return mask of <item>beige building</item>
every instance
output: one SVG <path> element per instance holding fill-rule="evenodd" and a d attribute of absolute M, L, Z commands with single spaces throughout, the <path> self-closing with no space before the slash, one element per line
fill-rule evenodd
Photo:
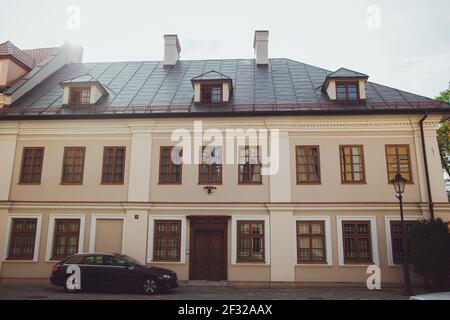
<path fill-rule="evenodd" d="M 9 43 L 0 46 L 0 79 L 0 278 L 47 278 L 56 261 L 76 252 L 117 252 L 126 254 L 150 265 L 167 267 L 177 272 L 181 280 L 225 280 L 238 283 L 349 283 L 365 285 L 368 265 L 380 266 L 382 284 L 402 283 L 403 235 L 399 226 L 399 206 L 390 180 L 398 173 L 408 180 L 404 196 L 406 221 L 411 222 L 434 215 L 450 222 L 450 206 L 444 184 L 436 136 L 438 122 L 450 113 L 450 106 L 427 98 L 369 82 L 369 76 L 343 68 L 333 72 L 288 59 L 268 59 L 268 31 L 256 31 L 254 44 L 256 59 L 214 60 L 179 60 L 181 48 L 177 35 L 166 35 L 164 61 L 101 63 L 81 63 L 82 50 L 65 45 L 60 48 L 36 49 L 41 61 Z M 247 138 L 243 145 L 225 143 L 200 153 L 212 131 L 216 134 L 239 129 L 246 132 L 269 132 L 276 144 L 269 148 L 278 168 L 274 174 L 265 174 L 264 147 L 254 147 Z M 175 131 L 196 137 L 194 127 L 201 122 L 204 141 L 190 149 L 183 146 L 183 163 L 174 162 L 178 142 L 172 139 Z M 201 154 L 199 163 L 189 164 L 194 154 Z M 414 274 L 413 281 L 422 281 Z"/>

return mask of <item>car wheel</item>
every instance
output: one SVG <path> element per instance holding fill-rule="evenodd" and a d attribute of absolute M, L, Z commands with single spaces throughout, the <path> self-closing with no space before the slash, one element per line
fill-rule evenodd
<path fill-rule="evenodd" d="M 152 277 L 147 277 L 149 278 L 145 278 L 142 283 L 142 289 L 144 294 L 151 295 L 159 293 L 160 289 L 160 287 L 159 283 L 156 278 Z"/>
<path fill-rule="evenodd" d="M 68 277 L 67 277 L 64 283 L 64 288 L 66 292 L 71 293 L 77 293 L 81 291 L 81 290 L 73 288 L 69 288 L 67 282 Z"/>

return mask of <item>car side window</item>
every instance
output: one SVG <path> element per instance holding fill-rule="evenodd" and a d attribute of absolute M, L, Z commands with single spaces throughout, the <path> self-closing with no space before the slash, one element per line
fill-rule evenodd
<path fill-rule="evenodd" d="M 63 263 L 65 264 L 81 264 L 81 263 L 85 257 L 83 256 L 75 256 L 73 257 L 72 257 L 68 259 Z"/>
<path fill-rule="evenodd" d="M 89 265 L 101 265 L 102 263 L 102 256 L 86 256 L 83 260 L 82 264 Z"/>
<path fill-rule="evenodd" d="M 128 265 L 127 262 L 120 258 L 115 256 L 104 256 L 103 259 L 103 265 L 110 266 L 120 266 L 124 267 Z"/>

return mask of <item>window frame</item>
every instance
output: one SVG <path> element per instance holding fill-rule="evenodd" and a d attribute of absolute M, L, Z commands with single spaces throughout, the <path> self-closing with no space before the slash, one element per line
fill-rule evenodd
<path fill-rule="evenodd" d="M 170 263 L 171 264 L 184 264 L 186 261 L 186 230 L 187 220 L 185 215 L 175 215 L 155 216 L 149 215 L 148 220 L 148 226 L 149 224 L 147 239 L 147 263 L 164 264 Z M 170 221 L 177 220 L 181 221 L 181 229 L 180 252 L 180 257 L 179 261 L 156 261 L 153 259 L 154 255 L 154 246 L 155 234 L 154 236 L 155 222 L 156 220 L 161 220 Z"/>
<path fill-rule="evenodd" d="M 218 164 L 204 164 L 203 161 L 203 150 L 209 146 L 202 146 L 201 148 L 201 152 L 200 156 L 201 162 L 198 166 L 198 184 L 201 185 L 222 185 L 223 181 L 223 158 L 222 147 L 218 146 L 212 146 L 213 149 L 214 147 L 214 152 L 216 152 L 216 149 L 220 149 L 220 163 Z M 220 181 L 213 181 L 212 178 L 212 170 L 214 165 L 216 166 L 220 166 Z M 208 168 L 208 177 L 207 181 L 202 181 L 201 178 L 201 167 L 203 166 L 207 166 Z M 214 156 L 216 156 L 215 153 Z"/>
<path fill-rule="evenodd" d="M 53 244 L 55 239 L 54 234 L 55 225 L 55 220 L 60 219 L 79 219 L 80 221 L 79 235 L 78 248 L 78 253 L 83 253 L 84 251 L 85 224 L 85 214 L 51 214 L 49 218 L 49 222 L 47 234 L 47 239 L 45 261 L 48 262 L 52 262 L 57 261 L 52 259 L 53 251 Z"/>
<path fill-rule="evenodd" d="M 391 220 L 390 223 L 391 240 L 391 244 L 392 256 L 394 265 L 403 265 L 403 261 L 398 260 L 401 259 L 395 255 L 396 251 L 394 249 L 394 240 L 398 239 L 402 239 L 402 245 L 403 247 L 403 239 L 407 238 L 409 243 L 408 247 L 409 251 L 409 260 L 411 259 L 410 252 L 411 247 L 410 246 L 411 241 L 410 240 L 410 234 L 407 235 L 409 236 L 399 235 L 394 235 L 392 231 L 394 224 L 402 224 L 400 220 Z M 412 225 L 417 223 L 413 221 L 406 221 L 405 219 L 404 224 L 408 229 L 408 225 Z"/>
<path fill-rule="evenodd" d="M 294 253 L 296 257 L 296 266 L 301 267 L 310 267 L 308 266 L 314 267 L 333 266 L 333 254 L 332 239 L 331 220 L 331 216 L 316 216 L 312 215 L 310 216 L 301 215 L 293 217 L 294 222 L 292 231 L 294 235 L 294 241 L 298 241 L 296 236 L 297 234 L 297 222 L 306 222 L 313 221 L 324 222 L 325 230 L 325 250 L 326 256 L 325 263 L 319 263 L 321 264 L 313 263 L 299 263 L 297 257 L 298 251 L 297 242 L 295 244 L 294 249 Z"/>
<path fill-rule="evenodd" d="M 70 87 L 69 89 L 69 93 L 68 106 L 74 107 L 79 106 L 87 106 L 91 105 L 90 98 L 91 100 L 92 88 L 89 86 L 85 87 L 85 86 L 81 87 Z M 87 91 L 89 92 L 88 97 L 88 103 L 83 103 L 83 91 Z M 72 97 L 76 94 L 79 94 L 79 98 L 75 99 Z"/>
<path fill-rule="evenodd" d="M 405 147 L 407 148 L 408 156 L 408 161 L 409 179 L 407 179 L 406 184 L 414 184 L 412 169 L 411 160 L 411 156 L 410 145 L 408 144 L 386 144 L 385 147 L 385 151 L 386 169 L 388 184 L 392 184 L 392 183 L 389 178 L 389 174 L 390 170 L 389 169 L 388 152 L 388 148 L 391 147 L 395 147 L 396 153 L 395 152 L 396 161 L 397 169 L 398 167 L 397 173 L 400 173 L 399 168 L 400 170 L 399 164 L 400 166 L 398 148 L 401 147 Z"/>
<path fill-rule="evenodd" d="M 263 183 L 263 177 L 261 173 L 262 168 L 261 159 L 261 154 L 260 156 L 261 149 L 257 146 L 240 146 L 238 150 L 238 184 L 241 185 L 262 185 Z M 250 152 L 250 147 L 257 148 L 258 163 L 256 164 L 249 164 L 249 166 L 253 166 L 248 168 L 254 168 L 254 166 L 260 166 L 259 167 L 260 172 L 259 174 L 261 178 L 260 181 L 254 182 L 251 179 L 253 175 L 254 169 L 249 170 L 249 180 L 250 181 L 246 182 L 241 181 L 241 165 L 245 165 L 240 163 L 241 151 L 242 150 L 244 150 L 249 149 L 249 151 Z M 250 157 L 250 153 L 249 153 L 249 157 Z"/>
<path fill-rule="evenodd" d="M 173 153 L 172 152 L 175 147 L 176 146 L 160 146 L 159 163 L 158 169 L 159 171 L 159 177 L 158 184 L 161 185 L 180 185 L 182 184 L 183 176 L 183 163 L 182 163 L 178 165 L 174 164 L 171 158 L 170 157 L 169 168 L 169 177 L 168 182 L 163 182 L 161 178 L 162 178 L 162 167 L 163 149 L 166 148 L 170 148 L 170 153 Z M 179 169 L 180 181 L 176 181 L 174 182 L 172 178 L 172 170 L 173 166 L 179 166 Z M 180 152 L 181 156 L 183 155 L 183 151 L 181 148 Z"/>
<path fill-rule="evenodd" d="M 255 263 L 256 264 L 265 263 L 265 246 L 266 248 L 265 235 L 266 233 L 264 220 L 239 220 L 236 225 L 237 229 L 236 234 L 237 235 L 236 260 L 237 263 L 247 263 L 251 264 Z M 241 238 L 248 238 L 253 240 L 255 238 L 261 239 L 263 245 L 262 248 L 262 260 L 256 259 L 239 259 L 239 243 Z M 246 234 L 239 234 L 239 227 L 243 224 L 248 224 L 252 225 L 257 224 L 262 224 L 262 235 Z M 253 249 L 253 241 L 251 241 L 251 249 Z"/>
<path fill-rule="evenodd" d="M 377 220 L 376 216 L 336 216 L 337 229 L 338 253 L 339 266 L 365 266 L 374 264 L 376 265 L 380 265 L 379 252 L 378 241 L 377 224 Z M 351 262 L 349 263 L 344 261 L 344 243 L 343 232 L 344 234 L 343 225 L 343 221 L 356 222 L 370 222 L 370 227 L 371 235 L 370 233 L 371 245 L 372 259 L 372 263 L 355 263 Z"/>
<path fill-rule="evenodd" d="M 64 147 L 62 166 L 61 180 L 60 184 L 63 185 L 83 185 L 84 177 L 85 162 L 86 154 L 86 147 L 82 147 L 77 146 L 73 147 Z M 69 150 L 71 150 L 71 149 L 75 150 L 78 149 L 83 150 L 83 155 L 82 159 L 83 159 L 81 167 L 81 180 L 79 181 L 73 181 L 73 175 L 74 177 L 73 169 L 75 165 L 74 162 L 76 158 L 77 157 L 72 157 L 71 169 L 72 173 L 71 174 L 71 181 L 64 181 L 65 165 L 66 155 Z"/>
<path fill-rule="evenodd" d="M 400 222 L 400 217 L 398 216 L 385 216 L 385 229 L 386 241 L 387 249 L 388 265 L 391 266 L 396 267 L 400 267 L 403 265 L 394 263 L 393 240 L 392 242 L 391 223 L 392 221 L 396 222 Z M 404 218 L 405 222 L 417 222 L 424 217 L 420 216 L 405 216 Z"/>
<path fill-rule="evenodd" d="M 20 173 L 19 180 L 19 184 L 24 185 L 40 185 L 42 182 L 42 178 L 43 166 L 45 151 L 45 147 L 24 147 L 22 150 L 22 157 Z M 27 150 L 32 150 L 32 161 L 30 165 L 31 169 L 30 170 L 29 177 L 32 177 L 34 172 L 34 166 L 35 156 L 36 150 L 41 150 L 42 152 L 42 158 L 39 171 L 40 169 L 39 181 L 28 181 L 24 181 L 23 177 L 24 171 L 25 159 L 25 155 Z"/>
<path fill-rule="evenodd" d="M 321 183 L 321 176 L 320 153 L 320 146 L 318 145 L 296 145 L 295 148 L 295 152 L 296 174 L 296 184 L 299 185 L 320 185 Z M 307 164 L 306 162 L 307 169 L 306 173 L 308 180 L 309 181 L 299 181 L 299 177 L 300 173 L 299 171 L 300 165 L 298 161 L 299 155 L 299 148 L 306 148 L 306 156 Z M 314 166 L 314 164 L 309 162 L 312 159 L 311 150 L 315 148 L 317 149 L 317 161 L 318 173 L 318 177 L 317 181 L 310 181 L 309 178 L 311 174 L 311 172 L 307 170 L 310 166 Z"/>
<path fill-rule="evenodd" d="M 321 220 L 295 220 L 296 228 L 296 236 L 297 258 L 297 264 L 301 265 L 302 264 L 327 264 L 327 252 L 326 233 L 327 233 L 326 229 L 326 225 L 325 221 Z M 299 239 L 300 237 L 308 238 L 310 244 L 309 248 L 311 259 L 307 260 L 300 260 L 300 252 Z M 313 259 L 313 249 L 312 242 L 313 238 L 319 238 L 323 239 L 323 260 L 317 260 Z M 313 234 L 311 230 L 312 224 L 321 224 L 323 227 L 323 234 L 317 235 Z M 299 224 L 308 224 L 309 234 L 299 234 L 298 231 Z"/>
<path fill-rule="evenodd" d="M 104 146 L 103 158 L 102 169 L 101 184 L 104 185 L 123 185 L 124 183 L 125 171 L 126 165 L 125 167 L 126 155 L 126 147 L 124 146 Z M 112 158 L 112 171 L 111 173 L 112 177 L 111 181 L 105 181 L 105 173 L 106 157 L 107 151 L 108 149 L 112 149 L 113 153 Z M 121 177 L 120 180 L 116 181 L 116 164 L 117 156 L 116 158 L 117 150 L 123 150 L 122 171 Z"/>
<path fill-rule="evenodd" d="M 336 101 L 349 103 L 356 102 L 356 103 L 361 101 L 360 93 L 359 82 L 358 80 L 345 80 L 347 81 L 340 80 L 336 80 L 335 83 L 336 97 Z M 350 85 L 356 85 L 356 93 L 357 95 L 356 99 L 349 99 L 349 93 L 348 86 Z M 345 85 L 345 95 L 346 95 L 345 99 L 339 99 L 338 88 L 341 85 Z"/>
<path fill-rule="evenodd" d="M 372 230 L 370 221 L 355 221 L 343 220 L 341 223 L 343 241 L 344 259 L 344 264 L 352 264 L 359 265 L 357 264 L 369 265 L 373 264 L 372 240 L 371 238 Z M 360 249 L 358 245 L 358 241 L 356 243 L 356 252 L 357 256 L 356 260 L 352 260 L 350 261 L 346 260 L 345 254 L 347 246 L 345 240 L 348 239 L 354 239 L 358 240 L 362 239 L 368 239 L 369 260 L 365 261 L 359 256 L 360 252 Z M 360 235 L 355 233 L 349 236 L 345 236 L 345 229 L 344 225 L 349 224 L 356 226 L 359 224 L 366 224 L 368 227 L 368 235 Z"/>
<path fill-rule="evenodd" d="M 79 219 L 63 218 L 56 218 L 54 222 L 53 231 L 53 240 L 51 256 L 50 260 L 62 260 L 71 255 L 72 254 L 67 254 L 68 244 L 67 246 L 67 242 L 64 247 L 65 247 L 65 253 L 66 255 L 62 257 L 57 257 L 55 254 L 56 244 L 55 239 L 56 241 L 57 236 L 61 235 L 66 236 L 71 236 L 75 235 L 75 232 L 63 232 L 65 233 L 60 232 L 58 233 L 56 229 L 58 224 L 58 221 L 64 221 L 64 223 L 68 224 L 72 221 L 78 221 L 77 246 L 77 250 L 75 251 L 79 252 L 80 248 L 79 247 L 79 243 L 80 237 L 85 235 L 81 235 L 81 220 Z"/>
<path fill-rule="evenodd" d="M 173 219 L 171 220 L 155 219 L 153 225 L 153 254 L 152 261 L 157 262 L 180 262 L 181 256 L 181 249 L 182 225 L 182 221 Z M 174 237 L 178 238 L 178 256 L 175 258 L 167 258 L 169 257 L 160 258 L 156 257 L 157 246 L 157 242 L 158 238 L 174 238 Z M 168 232 L 162 235 L 157 233 L 156 230 L 159 224 L 164 224 L 169 225 L 174 223 L 178 224 L 179 230 L 178 234 Z"/>
<path fill-rule="evenodd" d="M 271 258 L 270 243 L 270 224 L 269 217 L 264 215 L 251 215 L 247 216 L 239 215 L 235 215 L 231 217 L 231 265 L 244 265 L 261 266 L 265 266 L 270 265 Z M 238 222 L 245 221 L 249 222 L 262 221 L 264 230 L 264 261 L 253 262 L 247 261 L 239 262 L 237 258 L 238 256 Z"/>
<path fill-rule="evenodd" d="M 341 184 L 366 184 L 366 177 L 365 162 L 364 145 L 339 145 L 340 170 L 341 172 Z M 350 148 L 351 150 L 357 146 L 360 150 L 360 154 L 361 160 L 360 165 L 362 170 L 361 170 L 360 174 L 362 175 L 362 179 L 359 181 L 353 181 L 355 172 L 353 170 L 353 155 L 351 155 L 351 164 L 350 162 L 351 169 L 352 181 L 347 181 L 345 177 L 345 169 L 343 161 L 343 157 L 345 157 L 345 153 L 343 151 L 344 148 Z"/>
<path fill-rule="evenodd" d="M 200 84 L 200 102 L 201 104 L 210 105 L 215 105 L 222 104 L 224 103 L 223 98 L 223 83 L 221 82 L 219 83 L 204 83 Z M 212 95 L 213 97 L 212 90 L 214 88 L 220 88 L 220 101 L 216 102 L 212 100 Z M 204 90 L 210 90 L 211 100 L 209 101 L 204 99 Z"/>
<path fill-rule="evenodd" d="M 8 215 L 7 228 L 5 234 L 4 249 L 4 253 L 2 259 L 2 261 L 28 262 L 37 262 L 39 258 L 41 235 L 42 218 L 42 214 L 14 214 Z M 33 258 L 25 260 L 19 259 L 11 259 L 7 256 L 9 256 L 9 251 L 13 219 L 37 219 L 36 227 L 35 240 L 33 254 Z"/>

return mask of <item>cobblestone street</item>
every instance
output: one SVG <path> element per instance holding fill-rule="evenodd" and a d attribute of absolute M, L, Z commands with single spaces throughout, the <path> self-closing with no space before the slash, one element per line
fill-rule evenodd
<path fill-rule="evenodd" d="M 308 288 L 286 289 L 249 289 L 226 287 L 190 287 L 182 286 L 173 292 L 154 296 L 149 296 L 125 292 L 109 293 L 111 292 L 85 292 L 77 294 L 70 294 L 65 292 L 62 288 L 56 287 L 46 283 L 40 284 L 34 283 L 30 284 L 20 283 L 12 284 L 9 283 L 5 284 L 0 284 L 0 300 L 11 299 L 15 300 L 20 299 L 43 300 L 62 300 L 66 299 L 93 300 L 97 299 L 102 300 L 170 300 L 210 300 L 214 299 L 221 300 L 320 300 L 334 300 L 338 299 L 351 300 L 396 300 L 405 299 L 400 293 L 400 289 L 389 289 L 378 291 L 372 291 L 362 288 Z"/>

